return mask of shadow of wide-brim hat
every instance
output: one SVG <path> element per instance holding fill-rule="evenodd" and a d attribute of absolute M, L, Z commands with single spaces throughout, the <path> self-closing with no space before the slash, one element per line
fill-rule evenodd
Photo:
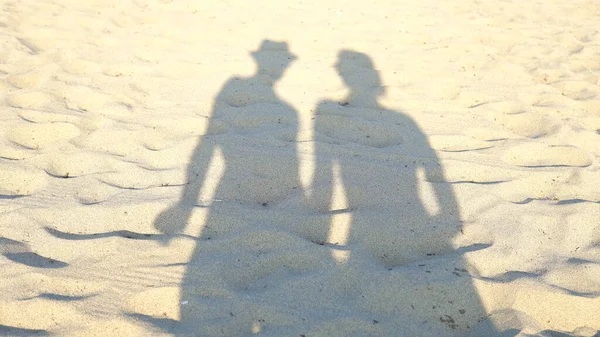
<path fill-rule="evenodd" d="M 259 50 L 249 53 L 256 59 L 262 56 L 271 55 L 277 55 L 277 57 L 283 57 L 290 61 L 289 62 L 293 61 L 298 58 L 296 55 L 292 54 L 289 50 L 287 42 L 281 42 L 268 40 L 264 40 L 261 44 Z"/>

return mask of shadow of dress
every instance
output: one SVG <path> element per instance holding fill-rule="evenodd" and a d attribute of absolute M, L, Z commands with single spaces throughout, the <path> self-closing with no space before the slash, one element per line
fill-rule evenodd
<path fill-rule="evenodd" d="M 469 334 L 473 325 L 485 318 L 486 314 L 468 273 L 469 266 L 457 249 L 452 244 L 453 238 L 461 233 L 461 218 L 452 187 L 443 181 L 443 168 L 425 135 L 411 118 L 399 112 L 385 109 L 376 100 L 383 90 L 379 76 L 368 56 L 362 53 L 346 50 L 340 52 L 336 68 L 351 94 L 343 101 L 320 101 L 315 111 L 314 127 L 315 131 L 316 163 L 310 206 L 319 214 L 329 214 L 330 224 L 320 234 L 319 240 L 333 247 L 332 256 L 338 264 L 335 289 L 353 306 L 371 314 L 378 323 L 388 322 L 387 333 L 397 334 L 401 330 L 408 336 Z M 407 328 L 423 325 L 424 329 L 410 332 Z"/>

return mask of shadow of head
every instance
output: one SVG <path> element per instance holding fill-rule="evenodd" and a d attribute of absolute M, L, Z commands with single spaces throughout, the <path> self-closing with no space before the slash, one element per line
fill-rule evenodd
<path fill-rule="evenodd" d="M 382 81 L 379 73 L 375 68 L 371 58 L 366 54 L 360 52 L 349 50 L 341 50 L 338 54 L 337 63 L 334 65 L 337 71 L 346 86 L 354 93 L 368 93 L 376 97 L 383 95 L 385 93 L 385 89 L 382 85 Z"/>
<path fill-rule="evenodd" d="M 284 72 L 297 57 L 289 51 L 288 44 L 285 42 L 280 42 L 268 40 L 263 40 L 259 49 L 251 53 L 257 64 L 258 68 L 258 73 L 267 75 L 276 80 L 280 79 Z"/>

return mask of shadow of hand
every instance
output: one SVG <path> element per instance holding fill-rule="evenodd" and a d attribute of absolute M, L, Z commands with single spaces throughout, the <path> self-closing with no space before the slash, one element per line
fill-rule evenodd
<path fill-rule="evenodd" d="M 166 235 L 162 242 L 164 245 L 168 244 L 173 237 L 174 234 L 182 232 L 185 228 L 190 215 L 190 210 L 180 207 L 176 206 L 172 206 L 159 214 L 154 223 L 154 227 L 162 233 Z"/>

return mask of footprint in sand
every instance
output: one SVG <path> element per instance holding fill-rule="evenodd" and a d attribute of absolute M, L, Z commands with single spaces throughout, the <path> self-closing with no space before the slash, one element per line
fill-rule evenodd
<path fill-rule="evenodd" d="M 42 298 L 35 298 L 22 301 L 0 301 L 0 306 L 3 310 L 0 319 L 0 329 L 4 326 L 17 326 L 28 330 L 51 329 L 55 329 L 59 326 L 67 326 L 76 324 L 86 320 L 86 317 L 74 308 L 72 303 L 56 301 Z M 22 336 L 30 336 L 29 334 Z"/>
<path fill-rule="evenodd" d="M 179 287 L 160 287 L 143 291 L 133 295 L 128 298 L 125 303 L 126 309 L 130 312 L 138 314 L 145 315 L 152 317 L 161 317 L 176 320 L 180 320 L 179 307 L 179 303 L 171 299 L 179 297 Z"/>
<path fill-rule="evenodd" d="M 570 69 L 575 72 L 581 72 L 590 71 L 594 72 L 596 71 L 600 71 L 600 53 L 591 51 L 584 50 L 578 57 L 572 59 L 568 64 Z"/>
<path fill-rule="evenodd" d="M 23 119 L 30 122 L 35 123 L 49 123 L 62 122 L 76 124 L 80 121 L 81 117 L 72 115 L 58 113 L 54 113 L 42 111 L 30 110 L 21 110 L 18 115 Z"/>
<path fill-rule="evenodd" d="M 27 72 L 29 73 L 11 75 L 7 77 L 7 81 L 12 85 L 18 88 L 24 89 L 27 88 L 32 88 L 36 87 L 44 80 L 44 76 L 40 73 L 36 72 Z"/>
<path fill-rule="evenodd" d="M 74 194 L 75 198 L 83 205 L 90 205 L 99 203 L 105 201 L 114 196 L 124 191 L 120 188 L 111 186 L 101 182 L 94 178 L 82 177 L 82 181 L 81 186 Z"/>
<path fill-rule="evenodd" d="M 193 150 L 197 140 L 195 137 L 191 137 L 177 143 L 173 140 L 156 139 L 144 140 L 145 149 L 133 152 L 127 156 L 127 160 L 134 163 L 143 168 L 156 171 L 173 169 L 185 167 L 189 155 Z"/>
<path fill-rule="evenodd" d="M 551 118 L 545 114 L 536 112 L 524 112 L 526 113 L 512 114 L 498 114 L 495 119 L 498 122 L 507 129 L 516 135 L 529 138 L 537 138 L 555 133 L 560 129 L 560 122 Z"/>
<path fill-rule="evenodd" d="M 490 142 L 504 140 L 508 139 L 515 138 L 515 135 L 508 131 L 499 129 L 495 129 L 488 127 L 475 127 L 464 130 L 464 134 L 477 140 Z"/>
<path fill-rule="evenodd" d="M 590 100 L 582 101 L 578 101 L 572 105 L 579 108 L 579 109 L 587 114 L 600 117 L 600 99 L 592 99 Z"/>
<path fill-rule="evenodd" d="M 50 105 L 55 102 L 58 102 L 58 99 L 54 96 L 50 94 L 42 92 L 36 91 L 20 91 L 8 97 L 7 98 L 7 103 L 11 106 L 17 108 L 42 110 Z"/>
<path fill-rule="evenodd" d="M 45 330 L 39 329 L 34 329 L 20 328 L 15 326 L 11 326 L 0 324 L 0 335 L 5 336 L 48 336 L 49 332 Z"/>
<path fill-rule="evenodd" d="M 99 180 L 108 185 L 124 189 L 144 189 L 152 187 L 165 186 L 175 186 L 184 185 L 186 181 L 185 173 L 181 170 L 166 170 L 154 171 L 142 168 L 132 164 L 129 169 L 116 172 L 104 173 L 99 176 Z"/>
<path fill-rule="evenodd" d="M 575 170 L 573 171 L 551 172 L 536 172 L 526 177 L 520 179 L 497 185 L 496 190 L 499 196 L 508 201 L 516 203 L 523 203 L 532 200 L 553 200 L 557 202 L 574 201 L 579 201 L 600 202 L 600 192 L 596 187 L 600 182 L 600 178 L 596 172 L 582 171 Z"/>
<path fill-rule="evenodd" d="M 569 77 L 567 70 L 559 68 L 553 67 L 546 68 L 540 67 L 536 67 L 529 71 L 534 80 L 539 83 L 546 84 L 557 82 Z"/>
<path fill-rule="evenodd" d="M 3 256 L 12 261 L 21 264 L 31 267 L 40 268 L 63 268 L 68 266 L 68 264 L 64 262 L 42 256 L 32 251 L 28 245 L 24 243 L 6 238 L 0 237 L 0 252 Z"/>
<path fill-rule="evenodd" d="M 576 124 L 578 128 L 583 129 L 594 132 L 598 135 L 600 135 L 600 117 L 583 117 L 578 119 L 577 124 Z M 600 111 L 600 106 L 599 109 Z"/>
<path fill-rule="evenodd" d="M 465 182 L 481 184 L 486 184 L 511 181 L 519 176 L 518 173 L 506 170 L 499 170 L 498 167 L 447 159 L 443 167 L 432 168 L 430 173 L 425 180 L 432 183 L 442 183 L 446 182 L 455 183 L 461 183 Z"/>
<path fill-rule="evenodd" d="M 528 107 L 526 103 L 516 100 L 508 100 L 506 101 L 492 102 L 481 104 L 479 106 L 488 110 L 488 109 L 494 112 L 510 115 L 515 114 L 519 114 L 528 111 Z"/>
<path fill-rule="evenodd" d="M 35 156 L 36 154 L 34 150 L 29 150 L 22 147 L 7 140 L 0 140 L 0 158 L 12 160 L 21 160 L 29 158 Z"/>
<path fill-rule="evenodd" d="M 4 101 L 5 97 L 12 91 L 15 89 L 5 81 L 1 80 L 0 81 L 0 99 Z M 0 75 L 4 74 L 4 72 L 0 70 Z"/>
<path fill-rule="evenodd" d="M 139 323 L 136 323 L 130 319 L 117 318 L 119 319 L 112 319 L 88 325 L 84 330 L 76 330 L 74 333 L 65 335 L 65 337 L 94 336 L 106 336 L 108 330 L 111 336 L 119 336 L 140 337 L 148 335 L 148 330 L 144 330 Z"/>
<path fill-rule="evenodd" d="M 548 284 L 579 293 L 584 294 L 600 294 L 600 284 L 597 280 L 597 276 L 600 271 L 600 265 L 591 261 L 587 262 L 581 261 L 580 263 L 574 264 L 569 264 L 565 263 L 558 266 L 544 275 L 543 278 L 544 283 Z"/>
<path fill-rule="evenodd" d="M 534 111 L 531 111 L 532 107 L 521 101 L 503 101 L 499 102 L 492 102 L 481 105 L 481 108 L 489 112 L 489 118 L 495 123 L 502 125 L 508 131 L 517 136 L 531 138 L 536 138 L 557 132 L 560 127 L 560 122 L 551 118 L 545 114 Z M 504 137 L 507 138 L 514 138 L 512 137 Z"/>
<path fill-rule="evenodd" d="M 41 149 L 62 141 L 66 141 L 79 136 L 80 132 L 79 128 L 72 124 L 68 123 L 23 123 L 10 130 L 7 134 L 7 138 L 11 141 L 23 147 L 30 149 Z"/>
<path fill-rule="evenodd" d="M 115 98 L 88 87 L 82 86 L 70 86 L 63 89 L 61 93 L 68 108 L 72 110 L 97 113 L 101 115 L 120 117 L 125 117 L 131 115 L 130 106 L 126 103 L 122 102 L 118 102 Z"/>
<path fill-rule="evenodd" d="M 17 165 L 2 164 L 0 167 L 0 200 L 2 196 L 21 196 L 30 195 L 45 187 L 47 182 L 47 177 L 43 172 L 36 170 L 24 168 L 23 166 Z"/>
<path fill-rule="evenodd" d="M 163 132 L 165 136 L 178 137 L 183 136 L 188 137 L 204 135 L 208 134 L 213 135 L 227 132 L 227 125 L 221 121 L 210 121 L 205 117 L 195 117 L 178 115 L 176 119 L 171 117 L 167 118 L 159 116 L 141 116 L 136 122 L 146 127 L 159 130 L 159 132 Z M 210 130 L 208 129 L 209 121 L 211 125 Z M 148 132 L 144 132 L 146 139 Z M 160 148 L 165 148 L 165 146 L 157 146 Z"/>
<path fill-rule="evenodd" d="M 66 178 L 71 177 L 75 177 L 94 173 L 115 171 L 121 163 L 115 159 L 97 154 L 86 153 L 80 152 L 82 153 L 62 154 L 57 154 L 52 156 L 49 160 L 45 168 L 47 173 L 53 176 Z"/>
<path fill-rule="evenodd" d="M 583 101 L 592 99 L 596 97 L 600 91 L 600 87 L 591 84 L 585 81 L 560 81 L 551 85 L 560 90 L 562 95 L 578 101 Z"/>
<path fill-rule="evenodd" d="M 440 151 L 453 152 L 458 152 L 478 150 L 485 149 L 493 147 L 492 143 L 484 141 L 481 141 L 471 137 L 459 135 L 435 135 L 429 137 L 430 144 L 432 148 Z"/>
<path fill-rule="evenodd" d="M 572 105 L 574 101 L 566 96 L 556 93 L 541 93 L 536 98 L 531 101 L 531 106 L 535 108 L 545 108 L 562 109 Z"/>
<path fill-rule="evenodd" d="M 62 66 L 63 70 L 71 74 L 80 75 L 86 75 L 100 72 L 101 68 L 99 64 L 84 60 L 78 59 L 70 62 Z"/>
<path fill-rule="evenodd" d="M 565 241 L 567 248 L 571 248 L 570 252 L 576 252 L 578 251 L 577 247 L 582 248 L 587 247 L 593 255 L 594 248 L 598 245 L 593 243 L 600 243 L 600 226 L 586 226 L 586 224 L 590 224 L 590 220 L 594 215 L 589 213 L 579 212 L 575 212 L 566 216 L 564 221 Z M 595 263 L 595 269 L 600 268 L 600 264 Z M 600 283 L 595 283 L 599 286 L 600 286 Z M 600 201 L 599 197 L 596 201 Z"/>
<path fill-rule="evenodd" d="M 600 61 L 594 61 L 594 64 L 590 64 L 591 62 L 585 58 L 581 60 L 571 60 L 568 65 L 569 70 L 578 75 L 578 77 L 587 82 L 593 85 L 600 85 Z M 593 58 L 600 59 L 600 55 L 595 55 Z"/>
<path fill-rule="evenodd" d="M 506 151 L 503 158 L 505 162 L 514 165 L 526 167 L 562 166 L 586 167 L 592 164 L 592 160 L 589 154 L 585 151 L 577 147 L 566 145 L 560 145 L 550 146 L 534 143 L 520 145 Z"/>
<path fill-rule="evenodd" d="M 144 148 L 139 138 L 140 138 L 141 133 L 135 130 L 123 130 L 108 128 L 100 129 L 92 132 L 81 141 L 81 146 L 88 149 L 118 156 L 126 156 L 131 153 L 145 149 Z"/>

